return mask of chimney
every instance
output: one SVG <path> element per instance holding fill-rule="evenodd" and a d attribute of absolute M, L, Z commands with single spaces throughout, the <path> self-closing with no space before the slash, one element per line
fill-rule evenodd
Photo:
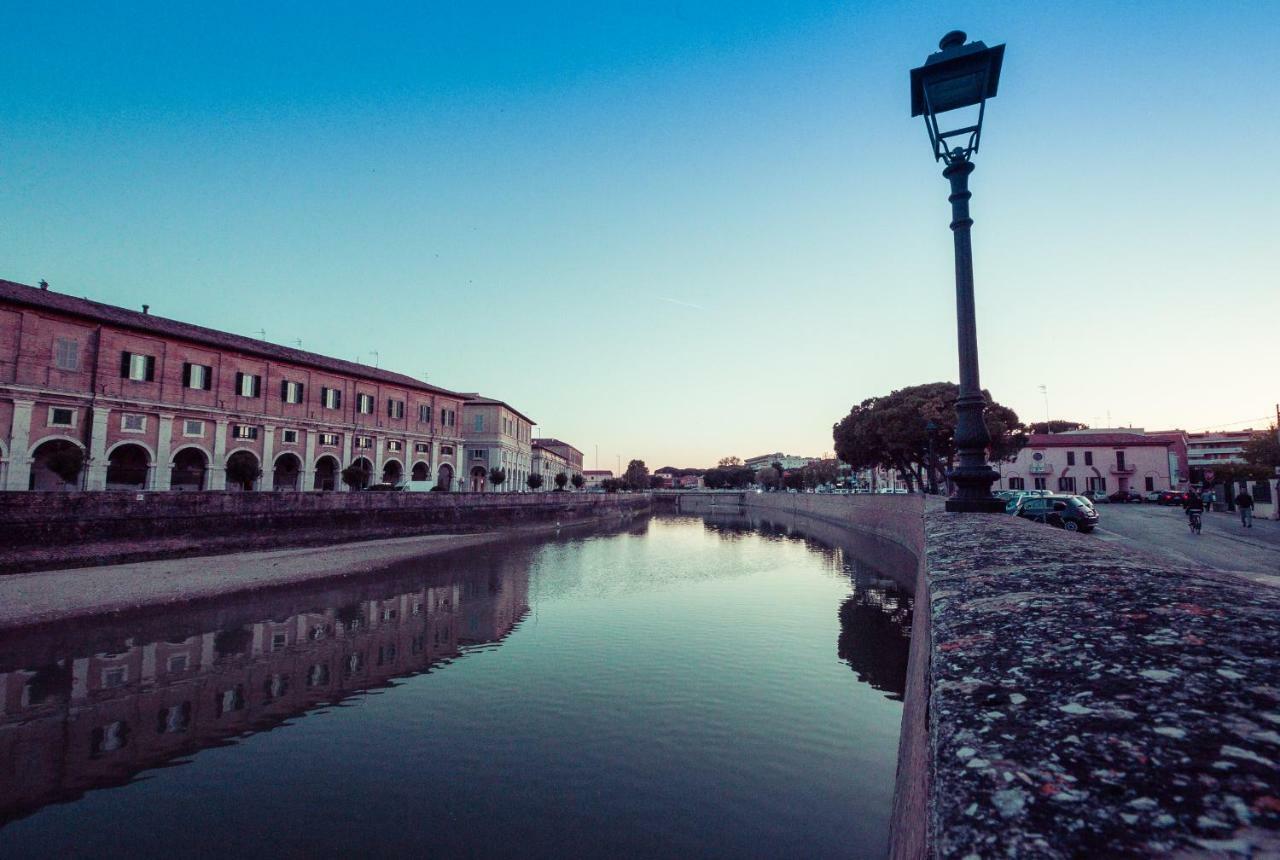
<path fill-rule="evenodd" d="M 39 287 L 41 291 L 47 291 L 49 286 L 47 280 L 41 279 L 39 282 Z"/>
<path fill-rule="evenodd" d="M 145 314 L 149 314 L 149 304 L 143 304 L 142 307 L 142 313 Z"/>

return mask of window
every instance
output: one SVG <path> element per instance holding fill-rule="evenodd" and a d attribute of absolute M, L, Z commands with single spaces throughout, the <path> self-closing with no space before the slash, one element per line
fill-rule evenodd
<path fill-rule="evenodd" d="M 1042 477 L 1037 477 L 1033 479 L 1034 481 L 1034 489 L 1041 490 L 1046 489 L 1046 479 Z"/>
<path fill-rule="evenodd" d="M 1086 479 L 1086 483 L 1089 490 L 1095 492 L 1106 492 L 1106 482 L 1104 478 L 1096 477 L 1090 477 Z"/>
<path fill-rule="evenodd" d="M 387 414 L 389 418 L 398 419 L 403 419 L 405 414 L 405 402 L 398 400 L 389 400 L 387 402 Z"/>
<path fill-rule="evenodd" d="M 304 396 L 304 387 L 302 383 L 287 381 L 282 381 L 281 386 L 281 398 L 283 402 L 291 404 L 302 404 Z"/>
<path fill-rule="evenodd" d="M 1118 470 L 1125 470 L 1126 466 L 1125 461 L 1125 451 L 1115 451 L 1116 459 L 1116 466 Z"/>
<path fill-rule="evenodd" d="M 321 403 L 324 409 L 341 409 L 341 390 L 333 388 L 322 387 L 321 392 Z"/>
<path fill-rule="evenodd" d="M 281 435 L 282 444 L 298 444 L 298 431 L 294 429 L 283 429 Z"/>
<path fill-rule="evenodd" d="M 237 372 L 235 378 L 235 391 L 238 396 L 255 398 L 260 396 L 261 376 Z"/>
<path fill-rule="evenodd" d="M 483 432 L 484 428 L 484 415 L 479 414 L 474 417 L 474 426 L 473 428 L 475 432 Z"/>
<path fill-rule="evenodd" d="M 200 437 L 204 435 L 204 422 L 199 420 L 191 420 L 189 419 L 184 421 L 183 430 L 183 435 L 187 437 Z"/>
<path fill-rule="evenodd" d="M 483 460 L 486 456 L 486 451 L 483 449 L 472 449 L 469 454 L 470 458 L 474 460 Z"/>
<path fill-rule="evenodd" d="M 1066 453 L 1067 465 L 1070 466 L 1075 466 L 1075 452 L 1069 451 Z"/>
<path fill-rule="evenodd" d="M 208 366 L 184 362 L 182 382 L 184 388 L 196 390 L 210 390 L 212 386 L 212 368 Z"/>
<path fill-rule="evenodd" d="M 1013 490 L 1022 490 L 1024 487 L 1024 480 L 1019 477 L 1012 477 L 1008 479 L 1008 489 Z"/>
<path fill-rule="evenodd" d="M 155 357 L 146 355 L 122 352 L 120 373 L 121 377 L 132 381 L 145 382 L 154 381 Z"/>
<path fill-rule="evenodd" d="M 373 437 L 369 436 L 356 436 L 354 440 L 354 447 L 358 449 L 369 449 L 373 447 Z"/>
<path fill-rule="evenodd" d="M 418 419 L 420 423 L 431 423 L 432 417 L 432 406 L 429 404 L 420 404 L 418 410 Z"/>
<path fill-rule="evenodd" d="M 453 446 L 442 446 L 441 450 L 441 454 L 445 456 L 451 456 L 454 454 L 454 450 Z"/>
<path fill-rule="evenodd" d="M 1149 492 L 1154 490 L 1154 477 L 1149 476 L 1145 478 L 1145 489 Z"/>
<path fill-rule="evenodd" d="M 403 444 L 401 441 L 389 440 L 387 443 L 387 451 L 392 452 L 401 452 L 403 449 Z"/>
<path fill-rule="evenodd" d="M 247 425 L 233 425 L 233 438 L 248 440 L 253 440 L 258 438 L 258 427 Z"/>
<path fill-rule="evenodd" d="M 1076 479 L 1073 477 L 1067 476 L 1059 478 L 1059 490 L 1065 492 L 1072 493 L 1076 493 Z"/>
<path fill-rule="evenodd" d="M 1093 466 L 1093 452 L 1087 450 L 1084 454 L 1084 464 L 1088 466 Z"/>
<path fill-rule="evenodd" d="M 357 411 L 362 414 L 373 414 L 375 401 L 372 395 L 361 393 L 357 395 Z"/>
<path fill-rule="evenodd" d="M 420 454 L 428 454 L 430 447 L 427 443 L 415 443 L 415 453 Z"/>
<path fill-rule="evenodd" d="M 68 408 L 50 407 L 48 415 L 48 426 L 71 427 L 75 426 L 76 411 L 72 409 Z"/>
<path fill-rule="evenodd" d="M 121 415 L 121 430 L 125 432 L 144 432 L 146 428 L 146 416 L 139 414 L 126 413 Z"/>
<path fill-rule="evenodd" d="M 318 436 L 319 445 L 327 447 L 336 447 L 339 443 L 339 435 L 335 433 L 320 433 Z"/>
<path fill-rule="evenodd" d="M 73 339 L 59 337 L 54 340 L 54 365 L 58 370 L 73 371 L 79 371 L 79 342 Z"/>

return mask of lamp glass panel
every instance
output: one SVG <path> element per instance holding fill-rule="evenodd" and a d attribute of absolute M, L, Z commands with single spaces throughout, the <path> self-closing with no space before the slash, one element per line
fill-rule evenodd
<path fill-rule="evenodd" d="M 977 104 L 982 100 L 987 72 L 985 67 L 962 74 L 928 81 L 925 85 L 929 99 L 929 106 L 935 114 Z"/>

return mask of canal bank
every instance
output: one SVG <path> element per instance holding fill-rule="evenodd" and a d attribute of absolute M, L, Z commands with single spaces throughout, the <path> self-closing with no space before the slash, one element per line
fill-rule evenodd
<path fill-rule="evenodd" d="M 8 573 L 116 564 L 139 561 L 348 543 L 382 538 L 487 532 L 493 529 L 576 522 L 648 510 L 648 494 L 521 493 L 417 493 L 395 492 L 330 493 L 242 493 L 236 492 L 158 493 L 107 492 L 87 493 L 22 493 L 0 493 L 0 572 Z"/>
<path fill-rule="evenodd" d="M 784 512 L 891 540 L 917 553 L 916 608 L 901 738 L 891 849 L 892 857 L 1280 856 L 1280 640 L 1275 628 L 1280 602 L 1276 590 L 1011 517 L 948 513 L 915 497 L 820 496 L 746 493 L 740 499 L 746 509 Z"/>

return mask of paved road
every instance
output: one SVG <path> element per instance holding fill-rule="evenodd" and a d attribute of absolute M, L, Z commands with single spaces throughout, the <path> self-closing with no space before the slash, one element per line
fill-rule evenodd
<path fill-rule="evenodd" d="M 1187 563 L 1245 575 L 1252 580 L 1280 587 L 1280 522 L 1256 519 L 1252 529 L 1242 528 L 1236 513 L 1206 513 L 1202 533 L 1198 536 L 1191 533 L 1181 508 L 1142 504 L 1104 504 L 1098 506 L 1101 522 L 1094 535 L 1104 540 L 1129 543 L 1145 551 Z"/>

